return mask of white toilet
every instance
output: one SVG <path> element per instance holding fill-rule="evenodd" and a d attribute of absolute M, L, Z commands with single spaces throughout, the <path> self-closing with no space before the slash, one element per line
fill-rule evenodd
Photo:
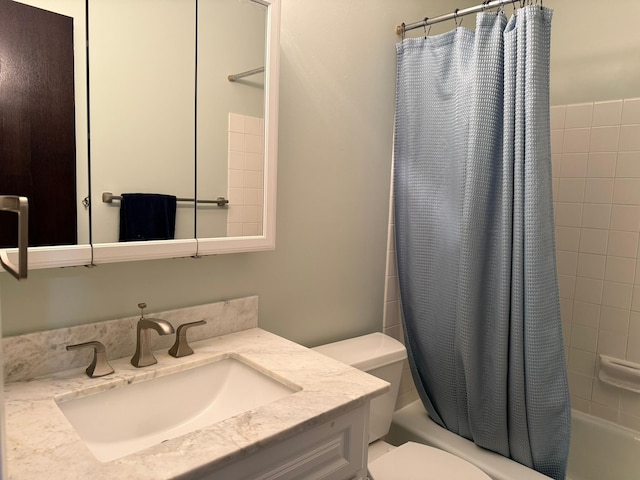
<path fill-rule="evenodd" d="M 403 363 L 406 358 L 406 349 L 400 342 L 379 332 L 316 347 L 313 350 L 348 364 L 391 383 L 391 391 L 371 401 L 369 444 L 369 468 L 370 480 L 491 480 L 491 478 L 474 465 L 445 451 L 425 445 L 412 442 L 408 442 L 397 448 L 379 440 L 388 433 L 390 427 L 402 373 Z"/>

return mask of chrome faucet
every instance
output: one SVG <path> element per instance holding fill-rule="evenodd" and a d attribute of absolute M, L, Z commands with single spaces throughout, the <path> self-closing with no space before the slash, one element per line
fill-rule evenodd
<path fill-rule="evenodd" d="M 161 335 L 166 335 L 174 333 L 174 328 L 170 323 L 163 319 L 151 318 L 144 318 L 144 313 L 145 303 L 141 303 L 137 305 L 141 310 L 141 316 L 137 324 L 137 333 L 136 350 L 134 355 L 131 359 L 131 365 L 139 368 L 155 364 L 157 361 L 153 354 L 150 343 L 150 328 L 156 331 Z"/>

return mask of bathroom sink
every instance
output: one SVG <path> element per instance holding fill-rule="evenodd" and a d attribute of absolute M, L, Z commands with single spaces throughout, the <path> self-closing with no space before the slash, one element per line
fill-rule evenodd
<path fill-rule="evenodd" d="M 66 400 L 62 397 L 56 400 L 59 408 L 97 459 L 104 462 L 113 460 L 207 426 L 290 395 L 301 389 L 289 386 L 263 373 L 237 358 L 229 357 L 211 363 L 105 391 Z"/>

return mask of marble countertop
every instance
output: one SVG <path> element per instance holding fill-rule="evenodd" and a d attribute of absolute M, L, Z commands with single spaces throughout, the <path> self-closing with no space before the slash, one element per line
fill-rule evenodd
<path fill-rule="evenodd" d="M 150 479 L 193 478 L 189 472 L 202 467 L 217 468 L 246 457 L 262 448 L 291 437 L 361 405 L 389 388 L 386 382 L 258 328 L 250 329 L 192 343 L 196 354 L 178 359 L 169 356 L 165 350 L 155 353 L 159 363 L 139 370 L 130 365 L 128 357 L 110 361 L 116 373 L 96 379 L 87 378 L 82 367 L 27 381 L 10 383 L 5 386 L 5 410 L 7 429 L 7 454 L 9 479 L 22 480 L 82 478 L 101 479 Z M 284 398 L 133 454 L 108 462 L 97 461 L 57 406 L 55 398 L 69 399 L 86 394 L 87 390 L 98 392 L 150 379 L 157 376 L 194 367 L 234 353 L 302 389 Z"/>

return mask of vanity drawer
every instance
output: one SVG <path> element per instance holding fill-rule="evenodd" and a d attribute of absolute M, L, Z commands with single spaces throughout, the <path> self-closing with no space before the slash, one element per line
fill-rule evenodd
<path fill-rule="evenodd" d="M 199 478 L 210 480 L 345 480 L 364 478 L 366 471 L 366 454 L 368 434 L 367 422 L 369 406 L 367 401 L 366 405 L 279 443 L 261 450 L 245 459 L 213 472 L 205 473 Z"/>

